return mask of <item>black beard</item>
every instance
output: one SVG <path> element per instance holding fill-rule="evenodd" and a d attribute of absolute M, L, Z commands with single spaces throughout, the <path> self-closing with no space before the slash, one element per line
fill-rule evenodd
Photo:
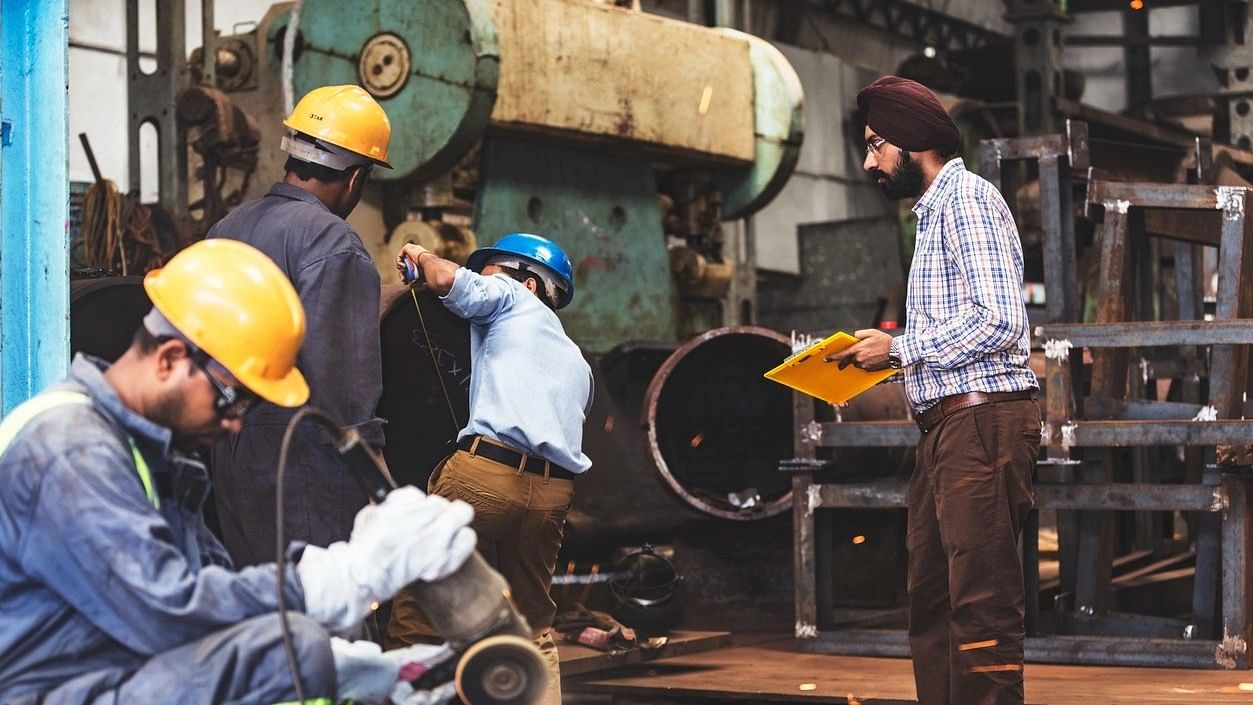
<path fill-rule="evenodd" d="M 923 175 L 919 166 L 912 158 L 910 152 L 902 150 L 901 158 L 895 171 L 891 175 L 879 169 L 871 169 L 869 173 L 878 183 L 885 196 L 890 200 L 918 197 L 921 191 Z"/>

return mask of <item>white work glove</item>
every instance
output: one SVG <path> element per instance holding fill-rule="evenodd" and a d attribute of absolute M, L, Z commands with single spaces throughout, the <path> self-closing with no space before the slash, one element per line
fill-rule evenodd
<path fill-rule="evenodd" d="M 332 636 L 331 644 L 340 701 L 350 701 L 371 705 L 378 705 L 389 701 L 397 705 L 438 705 L 450 701 L 455 694 L 455 685 L 451 680 L 431 690 L 415 691 L 408 682 L 456 655 L 447 645 L 428 645 L 422 644 L 384 652 L 378 644 L 367 641 L 348 641 Z"/>
<path fill-rule="evenodd" d="M 389 599 L 404 586 L 419 580 L 430 582 L 446 577 L 461 566 L 477 545 L 476 534 L 468 526 L 473 516 L 473 509 L 464 502 L 426 495 L 414 487 L 406 486 L 389 493 L 382 503 L 365 507 L 357 514 L 349 541 L 333 543 L 326 548 L 307 546 L 296 567 L 304 592 L 306 614 L 334 632 L 342 632 L 359 624 L 371 610 L 373 604 Z"/>

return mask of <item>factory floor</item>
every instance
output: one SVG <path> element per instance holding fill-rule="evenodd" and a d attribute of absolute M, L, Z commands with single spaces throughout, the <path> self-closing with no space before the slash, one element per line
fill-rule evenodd
<path fill-rule="evenodd" d="M 849 657 L 798 652 L 793 639 L 782 635 L 735 635 L 730 646 L 609 670 L 570 676 L 562 680 L 565 705 L 692 705 L 715 702 L 880 705 L 916 702 L 911 665 L 908 659 Z M 1231 671 L 1026 664 L 1026 702 L 1030 705 L 1176 705 L 1232 703 L 1253 703 L 1253 671 Z"/>

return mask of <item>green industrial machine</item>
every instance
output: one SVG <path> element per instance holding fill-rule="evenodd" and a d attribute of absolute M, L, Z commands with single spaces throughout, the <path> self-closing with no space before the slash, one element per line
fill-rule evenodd
<path fill-rule="evenodd" d="M 560 319 L 591 361 L 597 394 L 585 426 L 584 447 L 597 466 L 580 484 L 565 527 L 567 559 L 602 561 L 605 547 L 674 542 L 678 565 L 699 602 L 688 613 L 778 615 L 784 622 L 757 625 L 784 629 L 790 619 L 788 569 L 790 481 L 778 473 L 778 461 L 792 453 L 791 394 L 759 376 L 789 351 L 785 336 L 755 327 L 756 285 L 751 226 L 744 220 L 774 198 L 796 166 L 803 133 L 803 95 L 793 67 L 769 42 L 730 29 L 705 27 L 585 0 L 304 0 L 297 18 L 290 3 L 272 6 L 250 32 L 205 38 L 206 50 L 184 62 L 160 54 L 156 73 L 131 82 L 132 127 L 148 121 L 160 132 L 161 206 L 193 232 L 203 232 L 235 203 L 260 196 L 283 177 L 284 47 L 290 43 L 290 94 L 294 100 L 318 85 L 357 83 L 375 95 L 392 120 L 391 170 L 374 169 L 372 183 L 350 220 L 379 266 L 384 283 L 395 281 L 394 254 L 410 239 L 457 260 L 508 231 L 535 231 L 559 241 L 574 261 L 578 295 Z M 407 295 L 386 290 L 382 332 L 385 388 L 378 413 L 390 420 L 386 452 L 391 469 L 404 481 L 421 487 L 456 426 L 446 418 L 445 386 L 464 420 L 469 361 L 467 325 L 430 298 L 419 295 L 421 318 Z M 156 15 L 162 38 L 183 32 L 182 1 L 171 0 Z M 424 327 L 438 343 L 438 363 L 432 364 Z M 727 523 L 745 523 L 726 542 Z"/>
<path fill-rule="evenodd" d="M 227 102 L 253 119 L 259 136 L 255 165 L 245 180 L 225 174 L 219 183 L 238 183 L 234 201 L 259 196 L 282 175 L 283 62 L 286 34 L 292 24 L 290 93 L 297 98 L 318 85 L 361 84 L 377 98 L 392 119 L 391 170 L 375 169 L 374 185 L 350 220 L 372 251 L 387 282 L 393 280 L 393 254 L 406 239 L 464 251 L 511 231 L 537 231 L 562 243 L 574 259 L 579 296 L 562 317 L 569 333 L 588 353 L 602 353 L 627 340 L 677 340 L 717 326 L 750 322 L 754 305 L 750 246 L 741 227 L 721 225 L 755 213 L 781 189 L 795 166 L 803 132 L 803 98 L 798 78 L 782 54 L 763 40 L 728 29 L 708 28 L 584 0 L 425 0 L 420 3 L 378 0 L 348 4 L 327 0 L 305 0 L 294 20 L 291 4 L 274 5 L 250 33 L 214 38 L 213 85 Z M 190 155 L 182 187 L 161 190 L 194 202 L 162 204 L 204 229 L 217 214 L 202 210 L 197 222 L 195 205 L 232 200 L 196 198 L 208 180 L 195 169 L 210 157 Z M 176 160 L 178 147 L 161 157 Z"/>

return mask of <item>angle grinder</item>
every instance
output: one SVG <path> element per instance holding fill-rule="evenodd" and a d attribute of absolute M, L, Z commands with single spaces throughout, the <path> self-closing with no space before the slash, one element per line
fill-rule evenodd
<path fill-rule="evenodd" d="M 467 705 L 527 705 L 537 702 L 546 691 L 549 675 L 546 662 L 533 641 L 530 626 L 514 606 L 506 580 L 475 551 L 457 571 L 439 581 L 414 583 L 413 588 L 418 601 L 436 631 L 458 655 L 457 660 L 450 660 L 426 672 L 412 683 L 416 690 L 429 689 L 451 680 L 455 683 L 458 694 Z M 365 492 L 378 503 L 397 485 L 378 457 L 354 429 L 342 430 L 337 449 L 345 458 L 353 476 Z"/>

